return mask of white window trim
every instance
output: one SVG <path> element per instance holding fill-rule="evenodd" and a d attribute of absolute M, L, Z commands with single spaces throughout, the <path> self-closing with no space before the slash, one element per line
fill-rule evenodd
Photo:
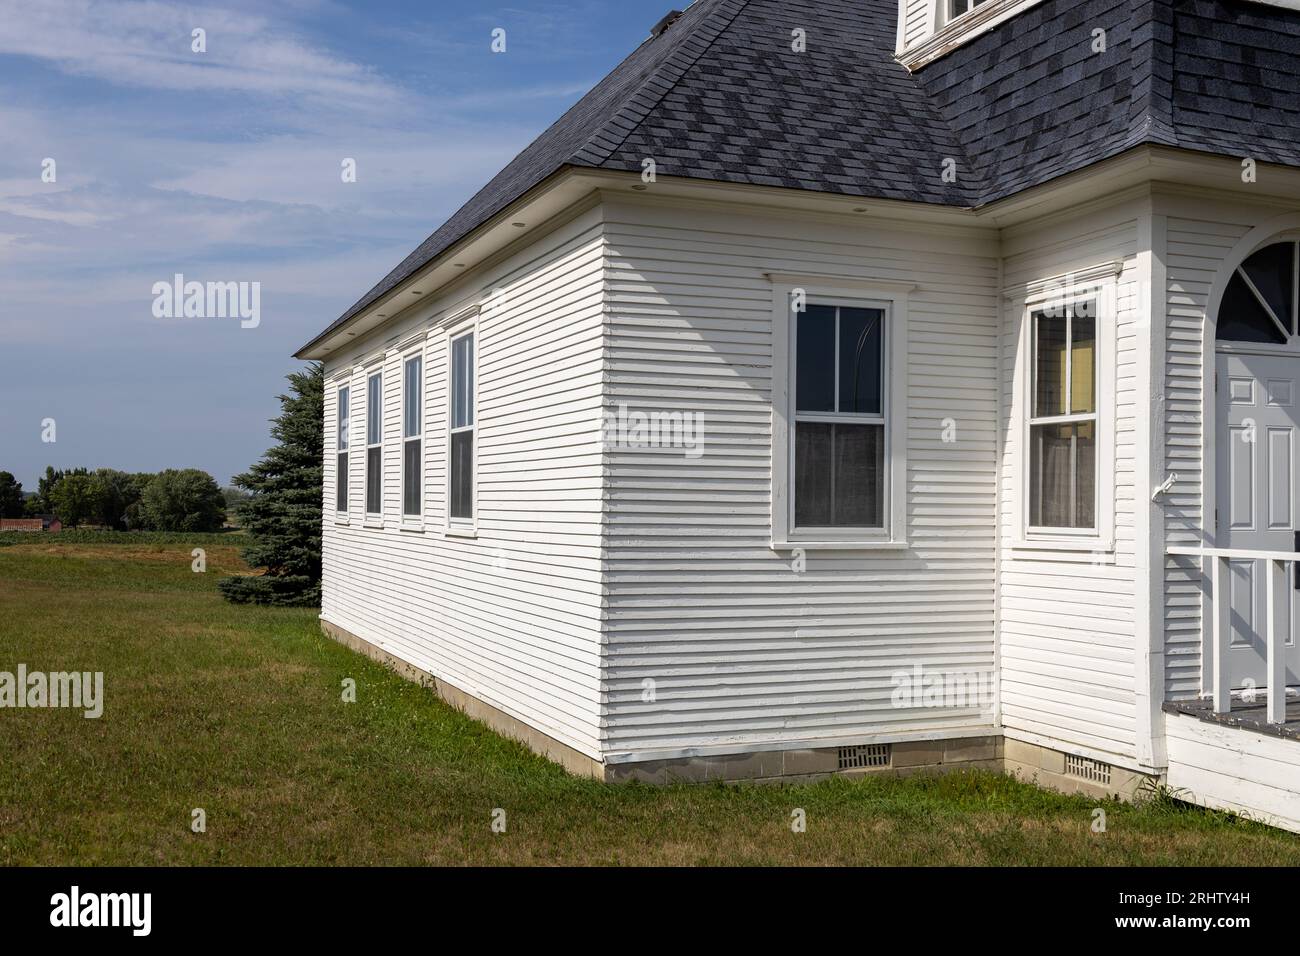
<path fill-rule="evenodd" d="M 1100 557 L 1113 554 L 1115 547 L 1115 394 L 1118 275 L 1120 264 L 1114 263 L 1095 270 L 1104 276 L 1085 280 L 1075 276 L 1040 283 L 1024 294 L 1015 372 L 1017 407 L 1016 433 L 1019 438 L 1014 494 L 1017 518 L 1015 548 L 1025 550 L 1091 552 Z M 1033 313 L 1052 303 L 1066 305 L 1096 297 L 1096 427 L 1097 433 L 1095 527 L 1091 529 L 1036 528 L 1030 526 L 1030 444 L 1035 366 Z M 1077 416 L 1058 416 L 1064 421 Z"/>
<path fill-rule="evenodd" d="M 908 441 L 907 408 L 908 298 L 915 284 L 827 276 L 768 274 L 773 286 L 772 314 L 773 356 L 772 550 L 783 551 L 798 549 L 831 550 L 899 550 L 907 548 L 907 457 Z M 796 323 L 792 321 L 791 302 L 796 289 L 803 289 L 810 304 L 886 308 L 884 403 L 886 473 L 885 482 L 884 528 L 877 531 L 858 529 L 795 529 L 793 511 L 793 456 L 794 394 L 791 387 Z"/>
<path fill-rule="evenodd" d="M 425 390 L 428 371 L 428 364 L 423 337 L 418 344 L 400 353 L 401 399 L 400 450 L 400 529 L 404 531 L 421 532 L 425 531 L 425 516 L 428 510 L 427 493 L 428 430 L 427 397 Z M 420 441 L 420 477 L 421 489 L 419 514 L 406 514 L 406 447 L 410 441 Z M 416 386 L 419 396 L 419 436 L 406 436 L 406 407 L 408 382 L 407 363 L 414 358 L 420 358 L 420 372 Z"/>
<path fill-rule="evenodd" d="M 480 380 L 479 370 L 481 347 L 479 312 L 475 311 L 464 320 L 448 326 L 445 351 L 446 357 L 445 477 L 444 536 L 477 538 L 480 511 L 478 462 L 480 447 L 480 409 L 479 402 Z M 472 486 L 471 493 L 472 519 L 453 518 L 451 514 L 452 492 L 452 424 L 453 345 L 458 340 L 472 333 L 474 341 L 472 363 L 473 385 L 473 423 L 470 427 L 474 433 L 471 473 Z"/>
<path fill-rule="evenodd" d="M 353 497 L 350 484 L 352 461 L 352 435 L 353 385 L 350 378 L 339 378 L 332 382 L 335 391 L 334 404 L 334 440 L 333 447 L 335 478 L 333 493 L 334 497 L 334 518 L 336 524 L 346 525 L 350 523 L 350 512 Z M 348 445 L 346 449 L 339 448 L 339 431 L 343 417 L 340 396 L 345 389 L 348 393 Z M 347 454 L 347 468 L 342 477 L 347 494 L 347 507 L 340 510 L 338 492 L 339 476 L 338 459 L 341 454 Z"/>
<path fill-rule="evenodd" d="M 379 368 L 368 368 L 364 376 L 366 416 L 364 420 L 365 428 L 364 438 L 363 497 L 361 505 L 364 526 L 382 528 L 384 524 L 384 438 L 386 431 L 384 420 L 384 390 L 386 386 L 385 370 L 381 364 Z M 369 465 L 370 452 L 376 448 L 380 451 L 379 511 L 373 513 L 369 509 L 370 474 Z M 369 423 L 371 411 L 371 394 L 370 381 L 377 376 L 380 380 L 379 397 L 379 443 L 371 443 L 370 436 Z"/>

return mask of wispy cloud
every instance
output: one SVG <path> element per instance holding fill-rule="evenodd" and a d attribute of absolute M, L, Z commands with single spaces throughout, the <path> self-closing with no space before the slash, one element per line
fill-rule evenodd
<path fill-rule="evenodd" d="M 66 73 L 121 85 L 163 90 L 229 92 L 279 96 L 307 96 L 338 106 L 392 108 L 407 99 L 406 93 L 383 79 L 373 68 L 339 57 L 295 37 L 264 16 L 208 6 L 167 4 L 150 0 L 42 0 L 38 3 L 5 0 L 0 18 L 0 52 L 47 61 Z M 192 35 L 197 28 L 205 32 L 206 52 L 193 52 Z"/>

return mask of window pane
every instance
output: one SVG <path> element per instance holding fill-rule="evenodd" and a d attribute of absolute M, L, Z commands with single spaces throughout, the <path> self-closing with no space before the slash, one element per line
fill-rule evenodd
<path fill-rule="evenodd" d="M 422 513 L 423 488 L 423 480 L 421 464 L 421 440 L 415 439 L 404 443 L 403 513 L 407 515 L 418 515 Z"/>
<path fill-rule="evenodd" d="M 338 390 L 338 427 L 337 432 L 338 436 L 337 445 L 338 450 L 346 450 L 349 445 L 350 408 L 350 390 L 346 388 Z"/>
<path fill-rule="evenodd" d="M 413 437 L 421 435 L 421 379 L 422 359 L 417 356 L 406 361 L 405 366 L 404 399 L 404 437 Z"/>
<path fill-rule="evenodd" d="M 1089 300 L 1076 308 L 1071 327 L 1071 413 L 1090 413 L 1096 411 L 1096 335 L 1095 300 Z"/>
<path fill-rule="evenodd" d="M 336 510 L 340 512 L 346 512 L 348 507 L 349 455 L 344 452 L 337 455 L 336 468 Z"/>
<path fill-rule="evenodd" d="M 1095 527 L 1095 484 L 1096 456 L 1095 423 L 1086 423 L 1033 426 L 1031 430 L 1030 523 L 1033 527 L 1086 529 Z"/>
<path fill-rule="evenodd" d="M 1295 243 L 1287 242 L 1271 245 L 1251 255 L 1242 265 L 1242 269 L 1286 328 L 1293 328 L 1292 316 L 1295 275 Z"/>
<path fill-rule="evenodd" d="M 368 378 L 367 409 L 367 444 L 378 444 L 382 439 L 382 387 L 380 374 Z"/>
<path fill-rule="evenodd" d="M 1066 351 L 1067 321 L 1065 311 L 1061 309 L 1059 315 L 1043 312 L 1034 314 L 1036 334 L 1035 396 L 1034 417 L 1046 417 L 1065 414 Z"/>
<path fill-rule="evenodd" d="M 473 451 L 474 431 L 465 431 L 451 435 L 450 492 L 450 505 L 449 512 L 451 517 L 469 519 L 473 517 Z"/>
<path fill-rule="evenodd" d="M 367 513 L 377 514 L 381 512 L 382 493 L 381 448 L 375 447 L 367 450 L 366 509 Z"/>
<path fill-rule="evenodd" d="M 882 356 L 884 311 L 873 309 L 842 308 L 840 312 L 840 342 L 839 401 L 838 412 L 879 414 L 882 410 Z"/>
<path fill-rule="evenodd" d="M 820 305 L 809 305 L 804 312 L 797 314 L 796 356 L 796 407 L 797 411 L 826 412 L 835 411 L 835 307 Z"/>
<path fill-rule="evenodd" d="M 832 527 L 841 528 L 882 528 L 884 511 L 884 427 L 880 425 L 856 425 L 813 423 L 800 423 L 796 425 L 795 456 L 795 523 L 798 528 Z"/>
<path fill-rule="evenodd" d="M 833 486 L 832 445 L 833 425 L 821 423 L 797 423 L 795 430 L 795 527 L 829 527 L 831 523 Z"/>
<path fill-rule="evenodd" d="M 474 393 L 473 370 L 473 335 L 468 335 L 454 341 L 452 347 L 452 367 L 450 388 L 451 404 L 451 428 L 470 427 L 474 421 L 473 397 Z"/>
<path fill-rule="evenodd" d="M 833 524 L 838 527 L 883 527 L 884 469 L 884 427 L 879 425 L 854 425 L 836 424 L 835 428 L 835 489 L 833 513 Z"/>
<path fill-rule="evenodd" d="M 1226 288 L 1219 312 L 1216 338 L 1222 341 L 1234 341 L 1285 344 L 1285 338 L 1238 273 L 1234 274 Z"/>

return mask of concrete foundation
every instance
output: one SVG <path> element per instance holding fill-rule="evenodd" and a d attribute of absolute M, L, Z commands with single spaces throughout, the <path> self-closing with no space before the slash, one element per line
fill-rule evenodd
<path fill-rule="evenodd" d="M 725 755 L 623 763 L 604 763 L 573 749 L 432 674 L 415 667 L 383 649 L 327 621 L 321 621 L 325 635 L 435 692 L 440 698 L 505 737 L 518 741 L 575 774 L 614 783 L 636 781 L 656 785 L 726 781 L 769 783 L 814 781 L 838 774 L 851 777 L 878 774 L 897 776 L 976 769 L 1007 773 L 1049 789 L 1100 798 L 1111 796 L 1132 800 L 1145 781 L 1157 779 L 1122 768 L 1102 765 L 1109 782 L 1084 779 L 1068 771 L 1066 753 L 996 735 L 889 743 L 887 758 L 879 766 L 843 768 L 843 748 L 765 750 Z"/>

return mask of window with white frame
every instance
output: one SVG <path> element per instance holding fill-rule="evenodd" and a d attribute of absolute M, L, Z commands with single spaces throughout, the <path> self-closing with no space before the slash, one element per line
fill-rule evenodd
<path fill-rule="evenodd" d="M 1032 383 L 1028 429 L 1029 529 L 1094 530 L 1098 528 L 1098 348 L 1097 297 L 1091 296 L 1032 310 Z"/>
<path fill-rule="evenodd" d="M 345 386 L 337 390 L 336 470 L 336 510 L 340 513 L 346 513 L 348 509 L 349 463 L 350 388 Z"/>
<path fill-rule="evenodd" d="M 449 408 L 448 516 L 454 522 L 469 523 L 474 519 L 475 405 L 475 336 L 473 331 L 451 337 L 450 345 Z"/>
<path fill-rule="evenodd" d="M 423 512 L 424 486 L 422 460 L 422 356 L 417 354 L 407 358 L 404 363 L 403 393 L 403 516 L 420 516 Z"/>
<path fill-rule="evenodd" d="M 792 470 L 793 530 L 850 529 L 883 530 L 887 519 L 887 445 L 886 330 L 889 308 L 884 304 L 854 306 L 809 303 L 794 315 L 795 329 L 791 366 L 793 403 Z"/>
<path fill-rule="evenodd" d="M 365 501 L 367 514 L 380 514 L 382 510 L 382 444 L 383 438 L 382 373 L 376 372 L 367 378 L 366 478 Z"/>
<path fill-rule="evenodd" d="M 976 7 L 987 1 L 985 0 L 947 0 L 947 16 L 949 21 L 973 11 Z"/>

